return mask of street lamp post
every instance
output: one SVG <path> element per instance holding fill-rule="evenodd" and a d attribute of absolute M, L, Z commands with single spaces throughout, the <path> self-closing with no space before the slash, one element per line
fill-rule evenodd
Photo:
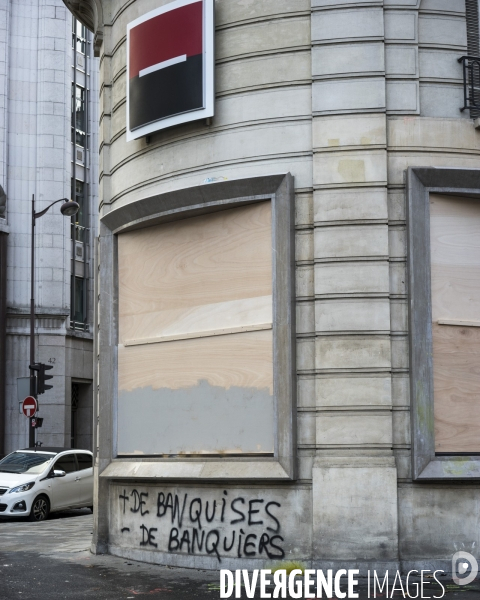
<path fill-rule="evenodd" d="M 31 232 L 31 289 L 30 312 L 30 361 L 29 365 L 30 371 L 30 395 L 37 398 L 37 392 L 35 382 L 35 372 L 32 368 L 35 363 L 35 340 L 34 336 L 35 320 L 34 274 L 35 264 L 35 228 L 36 220 L 44 215 L 54 205 L 60 202 L 64 202 L 60 208 L 61 212 L 64 216 L 73 216 L 79 211 L 79 203 L 63 198 L 53 202 L 48 207 L 41 211 L 35 213 L 35 196 L 32 195 Z M 34 417 L 29 417 L 29 447 L 35 447 L 35 429 L 32 422 Z"/>

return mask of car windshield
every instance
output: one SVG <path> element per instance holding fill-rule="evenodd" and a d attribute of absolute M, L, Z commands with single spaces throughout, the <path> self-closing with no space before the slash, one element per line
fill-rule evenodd
<path fill-rule="evenodd" d="M 37 452 L 22 452 L 18 451 L 8 455 L 0 461 L 0 472 L 24 474 L 38 474 L 42 472 L 54 458 L 54 455 L 50 454 L 45 454 Z"/>

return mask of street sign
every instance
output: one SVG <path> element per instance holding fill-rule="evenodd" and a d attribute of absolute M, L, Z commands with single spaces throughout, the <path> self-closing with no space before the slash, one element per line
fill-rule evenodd
<path fill-rule="evenodd" d="M 22 404 L 25 398 L 30 395 L 31 391 L 30 387 L 31 383 L 30 377 L 22 377 L 17 379 L 17 397 L 18 401 Z"/>
<path fill-rule="evenodd" d="M 37 411 L 38 409 L 37 402 L 35 398 L 31 396 L 28 396 L 23 402 L 22 408 L 23 414 L 27 417 L 33 417 Z"/>
<path fill-rule="evenodd" d="M 30 377 L 23 377 L 21 378 L 17 378 L 17 398 L 19 406 L 19 414 L 23 414 L 23 402 L 26 397 L 30 395 L 31 391 L 30 387 L 31 383 Z"/>

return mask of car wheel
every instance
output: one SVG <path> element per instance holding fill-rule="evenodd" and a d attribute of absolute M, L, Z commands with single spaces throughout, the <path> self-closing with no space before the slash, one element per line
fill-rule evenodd
<path fill-rule="evenodd" d="M 39 522 L 47 519 L 49 514 L 50 508 L 48 498 L 45 496 L 38 496 L 32 504 L 31 511 L 29 516 L 29 520 L 33 522 Z"/>

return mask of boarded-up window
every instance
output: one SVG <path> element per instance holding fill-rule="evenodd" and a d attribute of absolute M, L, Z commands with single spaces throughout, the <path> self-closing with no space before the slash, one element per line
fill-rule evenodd
<path fill-rule="evenodd" d="M 118 454 L 172 455 L 185 454 L 274 454 L 272 290 L 272 230 L 271 203 L 267 201 L 125 233 L 118 235 L 119 298 L 118 399 Z"/>
<path fill-rule="evenodd" d="M 435 432 L 435 449 L 437 453 L 480 453 L 480 203 L 478 199 L 437 195 L 430 196 L 430 217 L 432 308 Z"/>

